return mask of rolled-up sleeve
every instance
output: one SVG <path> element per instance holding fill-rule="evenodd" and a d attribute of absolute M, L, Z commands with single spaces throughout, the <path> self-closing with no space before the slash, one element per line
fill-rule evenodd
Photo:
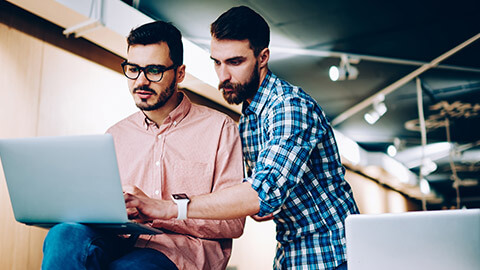
<path fill-rule="evenodd" d="M 259 153 L 252 175 L 244 180 L 250 182 L 253 188 L 258 192 L 260 204 L 259 216 L 263 216 L 277 211 L 281 208 L 292 189 L 302 181 L 302 176 L 305 171 L 312 150 L 317 144 L 325 132 L 325 130 L 317 128 L 322 126 L 317 123 L 320 119 L 313 105 L 301 99 L 293 97 L 287 97 L 276 102 L 270 107 L 265 120 L 265 125 L 262 131 L 266 133 L 266 141 L 265 146 Z"/>

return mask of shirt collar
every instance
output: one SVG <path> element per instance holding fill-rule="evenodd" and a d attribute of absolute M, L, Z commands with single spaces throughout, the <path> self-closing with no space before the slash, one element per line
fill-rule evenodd
<path fill-rule="evenodd" d="M 167 124 L 172 123 L 176 125 L 182 121 L 187 115 L 189 112 L 192 105 L 192 104 L 189 98 L 182 92 L 178 92 L 178 94 L 182 100 L 181 101 L 179 105 L 173 110 L 169 113 L 167 117 L 162 124 Z M 144 116 L 142 120 L 143 124 L 147 131 L 151 126 L 158 128 L 160 128 L 159 127 L 155 122 L 148 118 L 144 112 L 142 110 L 142 112 Z"/>
<path fill-rule="evenodd" d="M 251 112 L 256 114 L 259 115 L 262 110 L 267 102 L 269 96 L 272 90 L 275 81 L 277 77 L 269 70 L 268 71 L 258 90 L 253 99 L 251 103 L 246 107 L 245 106 L 245 102 L 242 110 L 244 114 Z"/>

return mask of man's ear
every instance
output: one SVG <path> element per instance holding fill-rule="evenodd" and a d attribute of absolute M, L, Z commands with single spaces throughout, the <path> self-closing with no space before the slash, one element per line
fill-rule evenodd
<path fill-rule="evenodd" d="M 265 48 L 259 53 L 258 58 L 259 68 L 262 68 L 267 66 L 269 58 L 270 53 L 269 48 Z"/>
<path fill-rule="evenodd" d="M 185 76 L 185 70 L 186 66 L 184 65 L 182 65 L 178 67 L 177 70 L 176 74 L 177 78 L 176 79 L 177 83 L 181 83 L 184 80 Z"/>

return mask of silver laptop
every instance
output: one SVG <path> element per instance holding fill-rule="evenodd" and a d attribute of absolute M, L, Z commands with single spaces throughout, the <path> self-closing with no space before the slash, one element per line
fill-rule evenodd
<path fill-rule="evenodd" d="M 158 234 L 160 230 L 141 224 L 130 222 L 127 216 L 112 135 L 99 135 L 46 137 L 19 138 L 11 139 L 0 139 L 0 156 L 15 218 L 18 222 L 47 228 L 61 222 L 75 222 L 87 224 L 119 234 Z"/>
<path fill-rule="evenodd" d="M 480 209 L 471 209 L 469 210 L 453 210 L 410 212 L 398 214 L 362 215 L 351 215 L 346 220 L 346 233 L 348 266 L 349 270 L 403 269 L 416 270 L 434 269 L 439 270 L 480 270 Z"/>

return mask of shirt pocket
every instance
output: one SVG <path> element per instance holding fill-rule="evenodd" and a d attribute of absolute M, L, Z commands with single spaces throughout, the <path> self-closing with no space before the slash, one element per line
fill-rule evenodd
<path fill-rule="evenodd" d="M 191 161 L 180 160 L 176 160 L 172 165 L 172 173 L 173 174 L 169 175 L 170 179 L 169 188 L 172 194 L 175 193 L 187 193 L 187 195 L 197 195 L 209 193 L 213 190 L 213 170 L 212 166 L 207 163 Z"/>

